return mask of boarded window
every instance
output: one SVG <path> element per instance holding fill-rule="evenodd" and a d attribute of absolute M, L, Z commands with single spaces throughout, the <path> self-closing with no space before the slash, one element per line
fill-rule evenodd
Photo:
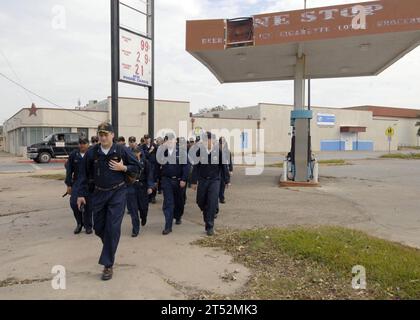
<path fill-rule="evenodd" d="M 236 19 L 227 20 L 227 40 L 226 42 L 227 48 L 231 48 L 247 46 L 253 46 L 254 44 L 253 19 L 254 18 L 238 18 Z"/>

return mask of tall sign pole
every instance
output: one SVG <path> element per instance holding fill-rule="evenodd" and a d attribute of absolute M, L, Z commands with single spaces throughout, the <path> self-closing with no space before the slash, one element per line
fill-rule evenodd
<path fill-rule="evenodd" d="M 111 94 L 111 100 L 112 112 L 111 119 L 115 132 L 115 136 L 118 137 L 119 129 L 119 91 L 118 93 L 119 85 L 119 24 L 120 26 L 119 17 L 119 0 L 110 0 L 111 4 L 111 81 L 112 85 Z"/>
<path fill-rule="evenodd" d="M 148 100 L 149 104 L 148 106 L 149 120 L 148 124 L 149 132 L 149 136 L 153 139 L 155 136 L 155 94 L 154 90 L 155 78 L 155 44 L 154 40 L 155 22 L 155 9 L 154 0 L 148 0 L 148 31 L 148 35 L 153 41 L 153 45 L 151 51 L 152 60 L 151 65 L 151 85 L 148 89 Z"/>
<path fill-rule="evenodd" d="M 154 107 L 154 0 L 139 0 L 135 1 L 117 0 L 110 0 L 111 6 L 111 39 L 112 73 L 112 123 L 115 131 L 115 135 L 118 136 L 119 130 L 119 97 L 118 92 L 119 86 L 119 82 L 146 87 L 148 88 L 149 102 L 148 108 L 149 114 L 148 130 L 151 137 L 154 137 L 155 130 Z M 136 15 L 140 18 L 135 20 L 137 22 L 146 20 L 146 24 L 139 28 L 132 24 L 133 20 L 126 20 L 128 11 L 131 16 Z M 120 9 L 121 7 L 122 19 L 120 16 Z"/>

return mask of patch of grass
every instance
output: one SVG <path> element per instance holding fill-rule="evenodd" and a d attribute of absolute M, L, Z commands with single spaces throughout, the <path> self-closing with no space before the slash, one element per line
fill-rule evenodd
<path fill-rule="evenodd" d="M 342 159 L 335 159 L 333 160 L 322 160 L 318 161 L 320 165 L 349 165 L 349 163 Z"/>
<path fill-rule="evenodd" d="M 420 150 L 420 146 L 411 146 L 401 147 L 402 146 L 398 147 L 399 152 L 400 151 L 405 150 Z"/>
<path fill-rule="evenodd" d="M 32 175 L 29 177 L 42 179 L 53 180 L 64 181 L 65 179 L 65 174 L 60 173 L 58 174 L 52 174 L 36 175 Z"/>
<path fill-rule="evenodd" d="M 349 165 L 351 164 L 342 159 L 335 159 L 331 160 L 320 160 L 317 162 L 321 165 L 328 166 L 338 166 L 345 165 Z M 268 167 L 277 168 L 283 168 L 283 162 L 279 162 L 281 163 L 276 163 L 269 165 L 268 166 Z"/>
<path fill-rule="evenodd" d="M 381 158 L 386 159 L 398 159 L 413 160 L 420 159 L 420 153 L 410 153 L 406 154 L 400 153 L 393 153 L 389 154 L 386 154 L 381 156 Z"/>
<path fill-rule="evenodd" d="M 203 246 L 222 248 L 232 255 L 236 261 L 245 265 L 253 271 L 253 277 L 244 292 L 238 294 L 237 299 L 420 299 L 420 250 L 372 237 L 361 232 L 338 227 L 320 227 L 316 228 L 266 229 L 243 231 L 238 232 L 226 231 L 213 238 L 207 238 L 197 242 Z M 366 268 L 367 290 L 359 291 L 352 288 L 352 268 L 358 264 Z"/>
<path fill-rule="evenodd" d="M 283 168 L 284 164 L 281 162 L 279 163 L 275 163 L 268 165 L 267 166 L 267 167 L 276 168 Z"/>

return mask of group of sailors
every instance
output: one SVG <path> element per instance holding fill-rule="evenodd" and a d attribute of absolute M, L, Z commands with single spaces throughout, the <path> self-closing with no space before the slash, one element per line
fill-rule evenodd
<path fill-rule="evenodd" d="M 214 222 L 219 212 L 219 203 L 225 203 L 225 189 L 230 186 L 230 182 L 233 171 L 232 157 L 226 141 L 222 136 L 219 140 L 210 131 L 194 139 L 177 138 L 171 132 L 154 140 L 148 135 L 144 135 L 138 144 L 136 137 L 129 137 L 127 147 L 125 137 L 115 137 L 113 126 L 107 122 L 98 126 L 98 136 L 91 139 L 80 138 L 79 149 L 71 153 L 66 164 L 66 177 L 65 182 L 70 199 L 70 205 L 76 220 L 75 234 L 80 234 L 84 228 L 87 234 L 95 233 L 102 241 L 103 247 L 99 262 L 103 267 L 102 280 L 110 280 L 113 275 L 113 270 L 124 214 L 127 210 L 131 217 L 132 227 L 132 237 L 138 237 L 141 229 L 147 224 L 149 205 L 155 204 L 157 195 L 162 193 L 164 221 L 162 235 L 169 235 L 173 230 L 173 224 L 181 225 L 187 198 L 187 188 L 191 188 L 197 193 L 196 202 L 203 215 L 207 236 L 214 236 Z"/>

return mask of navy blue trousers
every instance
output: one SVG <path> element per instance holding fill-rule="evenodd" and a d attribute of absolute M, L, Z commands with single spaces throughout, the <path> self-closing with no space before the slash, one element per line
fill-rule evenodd
<path fill-rule="evenodd" d="M 225 199 L 225 195 L 226 183 L 224 178 L 222 177 L 220 181 L 220 185 L 219 198 L 220 201 L 224 201 Z"/>
<path fill-rule="evenodd" d="M 72 193 L 70 199 L 70 205 L 72 209 L 75 219 L 78 225 L 80 225 L 84 226 L 86 230 L 92 229 L 93 222 L 92 219 L 92 208 L 90 204 L 90 200 L 88 196 L 86 199 L 86 202 L 84 214 L 79 210 L 77 205 L 78 191 L 79 191 L 77 185 L 72 186 Z"/>
<path fill-rule="evenodd" d="M 185 201 L 184 194 L 184 190 L 180 186 L 180 181 L 177 179 L 171 179 L 166 177 L 162 177 L 161 182 L 161 187 L 163 194 L 164 199 L 163 202 L 163 211 L 165 218 L 165 230 L 171 230 L 173 225 L 173 219 L 181 219 L 184 211 Z"/>
<path fill-rule="evenodd" d="M 150 162 L 150 169 L 152 170 L 155 181 L 159 180 L 158 179 L 159 172 L 159 168 L 158 165 L 151 161 Z M 157 195 L 158 190 L 155 188 L 153 188 L 152 194 L 148 195 L 149 202 L 152 202 L 154 198 L 155 200 Z"/>
<path fill-rule="evenodd" d="M 115 260 L 115 256 L 119 242 L 121 233 L 121 224 L 122 224 L 127 197 L 127 186 L 125 186 L 113 191 L 102 191 L 96 190 L 92 195 L 92 201 L 94 225 L 95 234 L 102 240 L 103 247 L 99 261 L 100 264 L 106 267 L 110 267 L 114 265 Z"/>
<path fill-rule="evenodd" d="M 133 233 L 139 234 L 140 230 L 140 219 L 147 219 L 149 206 L 149 200 L 147 190 L 147 186 L 142 183 L 136 183 L 128 187 L 127 200 L 127 207 L 132 219 Z"/>
<path fill-rule="evenodd" d="M 197 203 L 200 209 L 203 213 L 203 217 L 205 224 L 206 231 L 214 228 L 215 215 L 218 208 L 219 202 L 220 183 L 220 178 L 209 180 L 201 179 L 198 181 L 197 194 Z"/>

